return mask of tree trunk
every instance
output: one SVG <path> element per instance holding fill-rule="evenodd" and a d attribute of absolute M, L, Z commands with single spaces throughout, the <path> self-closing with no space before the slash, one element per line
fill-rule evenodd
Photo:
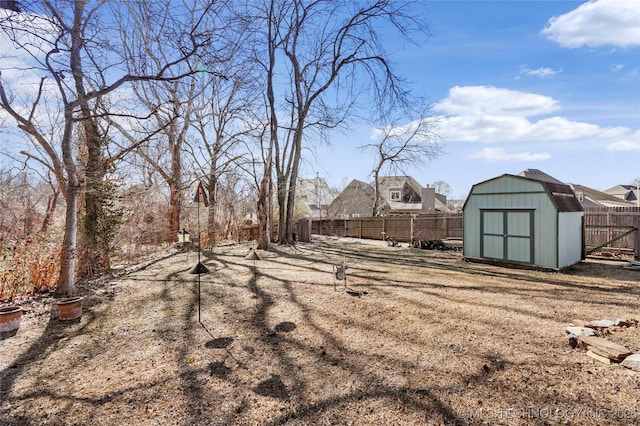
<path fill-rule="evenodd" d="M 372 208 L 372 217 L 376 217 L 380 215 L 381 202 L 382 198 L 380 192 L 380 184 L 379 180 L 380 166 L 378 166 L 374 171 L 374 204 Z"/>
<path fill-rule="evenodd" d="M 76 291 L 75 284 L 75 279 L 77 224 L 78 217 L 77 211 L 79 192 L 79 181 L 71 142 L 73 122 L 73 110 L 68 104 L 65 108 L 65 128 L 62 136 L 61 147 L 63 162 L 67 174 L 65 223 L 60 263 L 60 268 L 58 281 L 55 293 L 57 295 L 74 295 Z"/>
<path fill-rule="evenodd" d="M 209 176 L 209 181 L 207 187 L 208 196 L 209 200 L 209 204 L 207 233 L 208 239 L 210 244 L 215 246 L 217 242 L 217 238 L 219 230 L 217 222 L 216 210 L 217 200 L 217 193 L 216 189 L 217 183 L 217 177 L 214 171 L 212 171 Z"/>
<path fill-rule="evenodd" d="M 65 224 L 62 248 L 61 252 L 60 267 L 58 282 L 55 292 L 56 295 L 74 295 L 76 291 L 75 284 L 76 248 L 77 222 L 77 214 L 76 210 L 78 202 L 79 190 L 77 183 L 74 184 L 70 182 L 67 186 L 67 205 L 65 219 Z"/>
<path fill-rule="evenodd" d="M 83 69 L 81 53 L 84 46 L 82 25 L 85 3 L 81 1 L 74 4 L 74 23 L 72 33 L 72 47 L 70 51 L 70 63 L 82 119 L 81 123 L 87 152 L 84 190 L 84 215 L 80 229 L 81 237 L 81 244 L 79 278 L 89 278 L 98 275 L 109 266 L 109 253 L 106 247 L 101 248 L 99 243 L 100 233 L 99 224 L 102 204 L 100 186 L 105 174 L 102 158 L 102 137 L 94 120 L 92 111 L 89 105 L 84 84 L 85 74 Z"/>
<path fill-rule="evenodd" d="M 39 233 L 46 234 L 52 222 L 53 214 L 56 210 L 58 198 L 60 193 L 57 187 L 54 191 L 53 195 L 49 197 L 45 214 L 43 219 L 41 228 Z"/>
<path fill-rule="evenodd" d="M 175 182 L 171 182 L 169 186 L 170 193 L 169 202 L 169 220 L 167 234 L 166 239 L 170 242 L 176 242 L 178 237 L 177 238 L 177 233 L 180 229 L 180 222 L 181 204 L 180 200 L 181 192 L 179 187 Z"/>
<path fill-rule="evenodd" d="M 105 247 L 100 248 L 100 222 L 102 199 L 103 195 L 100 186 L 104 175 L 102 171 L 100 142 L 96 140 L 97 134 L 85 136 L 88 155 L 85 173 L 84 200 L 84 214 L 79 229 L 80 233 L 79 244 L 79 265 L 78 274 L 79 278 L 93 278 L 109 268 L 109 253 Z M 88 127 L 93 126 L 85 126 L 85 134 Z"/>
<path fill-rule="evenodd" d="M 286 236 L 287 210 L 287 189 L 288 183 L 284 175 L 280 173 L 277 173 L 277 200 L 279 209 L 278 212 L 278 240 L 279 244 L 286 244 L 287 240 Z"/>
<path fill-rule="evenodd" d="M 270 164 L 265 164 L 265 172 L 260 184 L 257 206 L 258 226 L 258 248 L 264 250 L 268 250 L 271 248 L 270 223 L 270 204 L 269 200 L 271 196 L 271 169 Z"/>
<path fill-rule="evenodd" d="M 290 173 L 289 190 L 287 195 L 286 224 L 285 234 L 287 243 L 292 245 L 293 241 L 294 218 L 295 206 L 295 197 L 296 187 L 299 169 L 299 165 L 301 160 L 302 132 L 302 126 L 300 125 L 296 131 L 294 138 L 294 157 L 292 163 L 292 168 Z"/>

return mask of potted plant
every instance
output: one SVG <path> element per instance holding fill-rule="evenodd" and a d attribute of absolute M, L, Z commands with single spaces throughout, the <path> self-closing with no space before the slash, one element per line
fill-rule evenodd
<path fill-rule="evenodd" d="M 80 317 L 82 313 L 82 297 L 78 296 L 70 297 L 71 298 L 60 299 L 56 301 L 57 306 L 60 320 L 71 320 L 76 319 Z"/>
<path fill-rule="evenodd" d="M 5 306 L 0 308 L 0 332 L 11 332 L 18 329 L 20 324 L 23 312 L 22 308 L 19 306 Z"/>

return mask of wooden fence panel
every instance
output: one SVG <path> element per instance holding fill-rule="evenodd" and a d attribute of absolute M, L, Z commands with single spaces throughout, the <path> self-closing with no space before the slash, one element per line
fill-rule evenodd
<path fill-rule="evenodd" d="M 612 208 L 590 208 L 585 210 L 585 244 L 587 249 L 605 244 L 617 237 L 634 229 L 637 225 L 638 218 L 640 218 L 640 208 L 636 207 L 614 207 Z M 631 232 L 626 236 L 619 239 L 610 244 L 606 247 L 624 249 L 634 249 L 636 244 L 636 232 Z"/>
<path fill-rule="evenodd" d="M 463 239 L 463 214 L 419 216 L 414 218 L 407 216 L 389 217 L 338 219 L 333 220 L 325 219 L 321 221 L 315 220 L 312 223 L 311 233 L 341 237 L 347 236 L 357 238 L 382 239 L 382 232 L 386 233 L 391 239 L 402 242 L 437 239 Z M 603 208 L 587 209 L 584 214 L 585 232 L 585 244 L 587 249 L 593 248 L 606 243 L 630 230 L 634 232 L 607 245 L 610 248 L 635 250 L 636 256 L 640 250 L 640 231 L 635 230 L 640 226 L 640 208 L 635 207 L 627 208 Z"/>

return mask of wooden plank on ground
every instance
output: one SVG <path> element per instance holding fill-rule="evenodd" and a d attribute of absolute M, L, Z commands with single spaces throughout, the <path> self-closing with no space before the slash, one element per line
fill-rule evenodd
<path fill-rule="evenodd" d="M 588 345 L 590 346 L 587 346 L 587 349 L 592 352 L 599 356 L 607 358 L 613 360 L 617 360 L 614 358 L 612 358 L 610 354 L 605 351 L 602 350 L 597 347 Z"/>
<path fill-rule="evenodd" d="M 575 326 L 580 327 L 589 327 L 589 321 L 586 321 L 578 319 L 575 319 L 571 321 Z"/>
<path fill-rule="evenodd" d="M 609 341 L 603 338 L 592 336 L 579 336 L 579 340 L 590 346 L 597 347 L 598 353 L 602 353 L 607 354 L 608 358 L 617 360 L 621 360 L 633 353 L 627 348 L 623 346 Z"/>
<path fill-rule="evenodd" d="M 586 355 L 604 364 L 610 365 L 611 364 L 611 360 L 609 358 L 601 356 L 597 354 L 590 350 L 589 349 L 586 353 Z"/>

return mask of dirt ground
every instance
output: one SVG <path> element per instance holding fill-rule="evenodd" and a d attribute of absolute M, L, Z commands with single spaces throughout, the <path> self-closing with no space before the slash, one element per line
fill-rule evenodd
<path fill-rule="evenodd" d="M 572 319 L 638 319 L 640 312 L 640 272 L 623 269 L 621 262 L 589 260 L 560 273 L 521 270 L 464 262 L 461 253 L 394 248 L 345 239 L 325 238 L 295 247 L 260 253 L 262 260 L 245 260 L 251 246 L 226 246 L 202 253 L 202 261 L 212 272 L 200 276 L 200 300 L 198 304 L 198 276 L 188 272 L 197 262 L 196 252 L 177 252 L 124 274 L 82 286 L 83 314 L 79 320 L 63 322 L 51 317 L 51 298 L 27 303 L 21 327 L 15 335 L 0 341 L 0 425 L 350 425 L 569 424 L 573 425 L 640 424 L 640 374 L 616 364 L 606 366 L 586 356 L 584 348 L 572 349 L 564 331 Z M 606 337 L 639 353 L 640 329 L 628 326 Z M 347 283 L 334 280 L 333 265 L 346 263 Z"/>

